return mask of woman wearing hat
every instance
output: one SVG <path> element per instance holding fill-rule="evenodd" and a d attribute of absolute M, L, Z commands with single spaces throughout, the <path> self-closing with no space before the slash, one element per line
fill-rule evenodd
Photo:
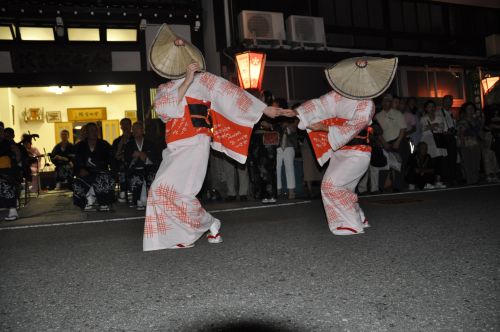
<path fill-rule="evenodd" d="M 330 230 L 336 235 L 345 235 L 360 234 L 368 224 L 360 207 L 354 190 L 359 181 L 369 167 L 371 150 L 369 143 L 369 126 L 374 113 L 374 105 L 372 99 L 382 94 L 389 86 L 395 74 L 397 65 L 397 58 L 389 59 L 365 57 L 347 59 L 339 62 L 325 71 L 328 81 L 334 90 L 316 99 L 310 100 L 304 103 L 294 111 L 285 111 L 287 116 L 297 115 L 300 119 L 299 128 L 307 130 L 320 166 L 331 160 L 322 181 L 321 192 Z"/>
<path fill-rule="evenodd" d="M 221 222 L 202 208 L 196 197 L 201 188 L 207 169 L 210 147 L 225 154 L 241 163 L 246 163 L 249 142 L 253 126 L 265 114 L 272 118 L 281 114 L 281 109 L 274 107 L 270 107 L 237 86 L 219 77 L 205 71 L 205 63 L 202 53 L 189 42 L 179 39 L 165 23 L 160 29 L 150 49 L 150 62 L 154 72 L 172 81 L 159 86 L 154 103 L 156 113 L 166 124 L 166 137 L 167 147 L 163 152 L 163 159 L 149 192 L 146 211 L 143 245 L 145 251 L 170 248 L 171 249 L 192 247 L 196 241 L 208 230 L 208 242 L 213 243 L 223 242 L 219 232 Z"/>

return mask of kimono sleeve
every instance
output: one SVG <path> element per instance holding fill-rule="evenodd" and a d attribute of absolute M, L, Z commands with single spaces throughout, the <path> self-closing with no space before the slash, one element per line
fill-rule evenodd
<path fill-rule="evenodd" d="M 369 125 L 374 114 L 374 103 L 370 100 L 359 100 L 351 106 L 356 108 L 352 113 L 352 117 L 346 121 L 342 126 L 329 126 L 328 139 L 331 147 L 335 151 L 341 148 L 358 135 L 360 131 L 367 127 Z"/>
<path fill-rule="evenodd" d="M 171 118 L 181 118 L 184 114 L 184 104 L 178 98 L 178 89 L 181 84 L 183 80 L 174 80 L 176 81 L 171 81 L 158 87 L 154 103 L 155 110 L 160 119 L 164 122 L 167 122 Z"/>
<path fill-rule="evenodd" d="M 226 80 L 210 73 L 203 73 L 200 78 L 199 83 L 207 89 L 212 105 L 212 109 L 231 121 L 240 125 L 253 127 L 254 124 L 258 122 L 261 117 L 266 106 L 266 104 L 246 91 Z"/>
<path fill-rule="evenodd" d="M 246 162 L 251 135 L 254 124 L 262 117 L 266 104 L 239 87 L 222 78 L 209 73 L 204 73 L 200 75 L 198 82 L 200 88 L 211 102 L 211 112 L 213 128 L 212 139 L 212 148 L 227 155 L 242 164 Z"/>

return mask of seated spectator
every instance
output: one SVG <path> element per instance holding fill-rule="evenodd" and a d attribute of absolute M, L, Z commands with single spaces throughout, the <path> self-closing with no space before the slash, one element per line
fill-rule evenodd
<path fill-rule="evenodd" d="M 41 167 L 40 160 L 42 156 L 38 149 L 32 145 L 33 136 L 30 134 L 23 134 L 23 137 L 21 143 L 22 148 L 19 149 L 24 152 L 22 152 L 23 160 L 23 166 L 26 180 L 31 180 L 30 192 L 34 193 L 38 193 L 39 189 L 39 180 L 40 182 L 39 173 Z"/>
<path fill-rule="evenodd" d="M 467 184 L 474 184 L 478 183 L 481 158 L 480 134 L 481 132 L 481 120 L 476 115 L 476 107 L 474 103 L 469 102 L 461 105 L 460 118 L 457 124 L 458 134 L 458 143 L 461 159 L 462 168 Z"/>
<path fill-rule="evenodd" d="M 66 130 L 62 130 L 60 134 L 61 142 L 56 145 L 53 149 L 51 155 L 51 159 L 56 168 L 56 185 L 55 189 L 58 190 L 60 189 L 62 184 L 70 185 L 72 181 L 73 175 L 73 169 L 74 149 L 73 145 L 69 141 L 69 132 Z"/>
<path fill-rule="evenodd" d="M 427 143 L 423 142 L 420 142 L 411 156 L 408 162 L 408 173 L 406 179 L 409 185 L 409 190 L 415 190 L 415 188 L 422 189 L 434 189 L 434 170 L 431 157 L 428 153 Z"/>
<path fill-rule="evenodd" d="M 144 210 L 146 205 L 147 195 L 147 191 L 154 179 L 158 165 L 159 157 L 155 151 L 153 143 L 144 137 L 144 128 L 142 122 L 135 122 L 132 127 L 132 132 L 133 138 L 124 146 L 124 157 L 127 168 L 128 189 L 132 194 L 133 200 L 130 206 L 135 207 L 139 210 Z"/>
<path fill-rule="evenodd" d="M 426 143 L 428 148 L 428 152 L 432 159 L 432 163 L 434 168 L 434 173 L 436 177 L 436 181 L 435 186 L 438 188 L 443 188 L 447 187 L 441 182 L 444 164 L 444 157 L 447 156 L 447 149 L 444 147 L 438 147 L 434 137 L 434 133 L 439 134 L 444 133 L 445 127 L 444 120 L 440 113 L 436 112 L 436 105 L 434 101 L 430 100 L 425 103 L 424 108 L 425 113 L 421 118 L 422 134 L 421 141 Z"/>
<path fill-rule="evenodd" d="M 8 139 L 5 138 L 3 125 L 0 125 L 0 208 L 8 209 L 9 212 L 7 217 L 5 217 L 5 221 L 15 221 L 18 217 L 17 206 L 18 194 L 16 178 L 16 164 L 20 163 L 21 157 L 19 151 L 14 143 Z"/>
<path fill-rule="evenodd" d="M 112 156 L 110 144 L 103 140 L 98 138 L 98 126 L 94 123 L 87 123 L 86 128 L 88 137 L 75 145 L 75 153 L 74 170 L 75 178 L 73 188 L 73 194 L 74 204 L 87 211 L 92 210 L 95 203 L 97 202 L 100 211 L 109 211 L 111 205 L 114 200 L 114 193 L 115 181 L 110 171 L 110 164 Z"/>
<path fill-rule="evenodd" d="M 119 179 L 120 190 L 119 194 L 118 201 L 122 203 L 126 202 L 127 198 L 126 194 L 127 188 L 126 165 L 124 157 L 124 146 L 128 143 L 132 136 L 131 127 L 132 129 L 132 121 L 128 118 L 123 118 L 120 122 L 120 126 L 122 131 L 122 135 L 115 139 L 112 144 L 112 152 L 113 156 L 112 163 L 112 169 L 115 176 Z"/>

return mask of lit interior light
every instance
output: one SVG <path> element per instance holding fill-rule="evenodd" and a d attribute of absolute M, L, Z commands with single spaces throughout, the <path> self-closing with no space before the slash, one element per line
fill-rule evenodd
<path fill-rule="evenodd" d="M 49 91 L 58 95 L 62 95 L 65 91 L 66 93 L 66 87 L 58 86 L 51 86 L 50 88 L 49 86 Z"/>
<path fill-rule="evenodd" d="M 107 94 L 111 94 L 113 92 L 117 90 L 117 86 L 113 85 L 108 85 L 110 84 L 103 86 L 103 91 L 107 93 Z"/>

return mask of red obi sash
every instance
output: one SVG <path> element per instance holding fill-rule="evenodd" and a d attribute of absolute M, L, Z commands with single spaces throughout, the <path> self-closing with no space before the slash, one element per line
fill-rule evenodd
<path fill-rule="evenodd" d="M 191 113 L 189 109 L 189 105 L 203 105 L 207 107 L 209 111 L 208 113 L 210 114 L 212 110 L 210 109 L 211 103 L 210 101 L 206 101 L 200 100 L 186 96 L 187 105 L 186 105 L 184 110 L 184 114 L 182 118 L 176 118 L 170 119 L 166 124 L 166 144 L 171 143 L 178 140 L 192 137 L 201 134 L 209 136 L 212 134 L 210 128 L 206 127 L 195 127 L 193 124 L 192 117 Z M 198 115 L 194 115 L 194 118 L 198 118 Z M 207 120 L 208 122 L 208 115 Z"/>
<path fill-rule="evenodd" d="M 308 133 L 310 140 L 317 159 L 320 159 L 325 153 L 329 152 L 331 148 L 330 144 L 328 140 L 328 132 L 320 131 L 312 131 Z M 339 118 L 329 118 L 320 122 L 328 126 L 342 126 L 349 121 L 347 119 Z M 371 146 L 367 144 L 360 144 L 358 145 L 346 145 L 339 149 L 342 150 L 356 150 L 366 152 L 371 152 Z M 368 133 L 367 136 L 356 136 L 355 139 L 365 139 L 369 142 Z M 371 130 L 368 128 L 368 132 Z"/>
<path fill-rule="evenodd" d="M 166 125 L 166 140 L 167 144 L 175 141 L 192 137 L 200 134 L 212 137 L 214 143 L 240 155 L 247 156 L 250 139 L 253 128 L 240 125 L 230 120 L 215 110 L 210 108 L 212 102 L 200 100 L 186 96 L 187 104 L 185 108 L 183 117 L 169 120 Z M 191 112 L 189 105 L 192 105 L 191 109 L 199 109 L 199 105 L 205 105 L 208 109 L 208 113 L 203 116 Z M 197 122 L 209 124 L 209 126 L 196 126 L 192 124 Z"/>

